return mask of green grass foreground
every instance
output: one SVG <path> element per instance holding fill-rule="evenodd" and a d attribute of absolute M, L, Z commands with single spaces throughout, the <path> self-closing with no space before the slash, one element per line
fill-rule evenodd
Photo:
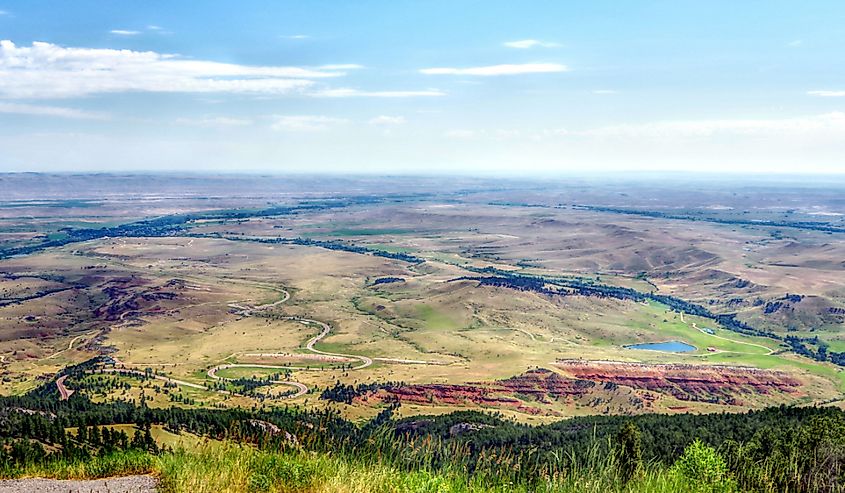
<path fill-rule="evenodd" d="M 501 476 L 471 475 L 458 468 L 406 470 L 375 457 L 369 459 L 293 450 L 283 451 L 264 451 L 234 443 L 222 445 L 206 445 L 194 451 L 181 450 L 156 454 L 135 450 L 124 450 L 79 461 L 57 461 L 3 471 L 5 477 L 45 477 L 63 479 L 86 479 L 150 473 L 159 479 L 158 491 L 199 493 L 224 492 L 307 492 L 312 493 L 397 492 L 442 493 L 523 492 L 725 492 L 738 491 L 727 477 L 691 478 L 681 468 L 656 465 L 644 465 L 628 482 L 624 481 L 613 456 L 591 457 L 582 465 L 560 471 L 553 476 L 538 478 L 530 484 L 510 482 L 506 470 Z"/>
<path fill-rule="evenodd" d="M 845 492 L 845 412 L 835 407 L 779 407 L 739 414 L 606 416 L 575 417 L 546 425 L 528 426 L 491 414 L 464 411 L 443 415 L 394 419 L 395 407 L 387 407 L 369 422 L 351 423 L 330 410 L 317 411 L 294 408 L 219 409 L 149 408 L 125 402 L 95 403 L 83 396 L 61 401 L 55 395 L 55 386 L 46 386 L 38 393 L 0 399 L 0 478 L 39 477 L 86 479 L 147 473 L 158 477 L 162 492 L 463 492 L 760 492 L 826 493 Z"/>

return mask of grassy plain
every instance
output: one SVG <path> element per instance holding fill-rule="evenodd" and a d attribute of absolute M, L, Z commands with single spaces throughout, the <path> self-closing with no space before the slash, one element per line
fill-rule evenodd
<path fill-rule="evenodd" d="M 740 319 L 773 332 L 821 338 L 834 352 L 845 349 L 837 310 L 845 305 L 845 281 L 837 259 L 845 258 L 845 240 L 815 231 L 789 230 L 776 235 L 768 228 L 673 220 L 584 210 L 566 205 L 575 202 L 543 191 L 510 192 L 510 205 L 501 205 L 501 193 L 488 192 L 324 210 L 317 208 L 292 215 L 192 221 L 184 235 L 214 234 L 235 239 L 293 237 L 340 241 L 389 253 L 412 254 L 426 260 L 421 263 L 321 248 L 189 236 L 100 238 L 1 261 L 5 275 L 0 282 L 0 372 L 3 393 L 19 393 L 49 380 L 63 367 L 105 352 L 127 367 L 154 371 L 201 386 L 213 384 L 206 371 L 223 363 L 321 367 L 317 370 L 292 370 L 289 379 L 308 385 L 311 392 L 293 400 L 297 405 L 326 406 L 315 394 L 338 381 L 350 385 L 391 381 L 412 384 L 472 384 L 507 379 L 537 367 L 550 368 L 557 359 L 607 360 L 656 364 L 725 364 L 783 371 L 802 381 L 802 396 L 762 395 L 744 399 L 749 407 L 792 400 L 806 404 L 836 399 L 845 389 L 841 368 L 791 354 L 776 340 L 733 333 L 706 319 L 675 313 L 660 305 L 591 297 L 551 296 L 458 280 L 486 267 L 548 277 L 589 279 L 616 286 L 675 295 L 722 312 L 737 312 Z M 112 206 L 87 203 L 67 207 L 66 224 L 120 224 L 120 212 Z M 692 353 L 666 353 L 626 349 L 627 344 L 679 340 L 697 347 Z M 186 387 L 182 390 L 206 404 L 240 405 L 250 401 Z M 346 355 L 353 363 L 363 356 L 374 361 L 363 369 L 350 370 L 319 359 L 319 351 Z M 475 404 L 407 403 L 401 413 L 477 408 Z M 561 402 L 538 403 L 519 397 L 528 404 L 565 415 L 597 411 Z M 232 367 L 218 374 L 227 378 L 262 376 L 282 370 Z M 203 209 L 189 198 L 153 209 L 160 213 Z M 683 406 L 694 411 L 739 410 L 743 407 L 691 401 Z M 372 415 L 377 410 L 358 402 L 354 406 L 336 405 L 350 416 Z M 309 350 L 307 343 L 322 332 L 321 326 L 297 320 L 303 318 L 326 322 L 332 329 Z M 659 409 L 678 407 L 677 398 L 665 393 L 654 396 Z M 38 224 L 14 223 L 10 212 L 5 219 L 9 230 L 38 230 Z M 381 277 L 400 277 L 404 282 L 373 285 Z M 548 419 L 502 409 L 525 420 Z M 239 203 L 233 197 L 219 203 L 233 209 Z M 55 215 L 58 205 L 26 205 L 48 209 Z M 801 301 L 785 299 L 786 294 L 801 294 Z M 242 207 L 262 205 L 253 199 Z"/>
<path fill-rule="evenodd" d="M 836 367 L 774 352 L 784 349 L 771 339 L 741 335 L 719 328 L 710 320 L 678 314 L 657 303 L 646 304 L 599 298 L 553 297 L 499 287 L 478 287 L 476 281 L 456 280 L 467 273 L 457 265 L 432 259 L 417 267 L 389 259 L 304 246 L 284 246 L 194 238 L 140 238 L 92 242 L 70 252 L 28 257 L 25 266 L 41 261 L 68 264 L 63 257 L 82 258 L 101 266 L 105 283 L 114 277 L 135 279 L 105 303 L 118 311 L 77 341 L 82 345 L 52 357 L 16 361 L 27 373 L 40 366 L 46 375 L 70 361 L 80 361 L 97 349 L 84 343 L 97 332 L 121 364 L 208 386 L 214 382 L 205 374 L 209 368 L 224 363 L 272 365 L 279 369 L 231 368 L 220 371 L 221 378 L 260 377 L 282 372 L 316 392 L 339 381 L 351 384 L 396 381 L 412 384 L 472 384 L 510 378 L 533 368 L 548 367 L 557 360 L 574 358 L 655 363 L 731 364 L 788 371 L 805 382 L 806 402 L 828 399 L 843 387 L 843 375 Z M 359 371 L 340 368 L 308 350 L 305 343 L 322 332 L 320 326 L 288 318 L 309 317 L 330 324 L 331 332 L 313 347 L 325 352 L 382 359 Z M 668 353 L 627 349 L 626 344 L 679 340 L 697 346 L 693 353 Z M 211 392 L 186 387 L 184 395 L 202 404 L 238 405 L 248 398 L 226 398 Z M 591 411 L 564 403 L 529 403 L 552 414 L 583 414 Z M 473 403 L 447 406 L 434 402 L 429 406 L 415 404 L 407 412 L 429 412 L 439 409 L 478 408 Z M 138 293 L 174 293 L 138 309 Z M 350 416 L 368 416 L 376 412 L 365 405 L 340 406 Z M 244 314 L 237 307 L 257 307 L 284 300 L 283 292 L 292 294 L 286 302 Z M 405 282 L 372 285 L 372 280 L 385 276 L 400 276 Z M 658 403 L 659 408 L 670 409 L 678 402 L 667 394 Z M 320 406 L 312 392 L 294 401 Z M 708 412 L 714 406 L 704 403 L 684 404 Z M 154 406 L 170 404 L 161 396 L 149 397 Z M 287 371 L 280 367 L 306 365 L 315 369 Z M 53 349 L 60 349 L 69 338 L 56 337 Z M 137 400 L 141 390 L 124 394 Z M 745 402 L 766 403 L 765 397 Z"/>

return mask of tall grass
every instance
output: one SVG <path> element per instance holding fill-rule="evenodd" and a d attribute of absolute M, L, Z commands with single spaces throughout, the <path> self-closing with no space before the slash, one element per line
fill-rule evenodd
<path fill-rule="evenodd" d="M 108 454 L 81 459 L 70 460 L 62 458 L 48 460 L 22 465 L 4 464 L 0 466 L 0 477 L 6 478 L 13 477 L 45 477 L 61 479 L 86 479 L 108 477 L 118 475 L 148 474 L 154 472 L 158 466 L 159 458 L 145 451 L 131 449 L 127 449 Z"/>
<path fill-rule="evenodd" d="M 646 464 L 633 480 L 626 483 L 620 479 L 614 454 L 608 454 L 604 445 L 598 443 L 582 457 L 560 457 L 559 468 L 550 468 L 547 474 L 527 479 L 518 479 L 509 469 L 522 467 L 508 455 L 489 454 L 484 467 L 473 472 L 465 469 L 459 456 L 443 461 L 432 455 L 432 444 L 423 441 L 414 445 L 422 452 L 415 454 L 400 452 L 393 456 L 304 451 L 300 449 L 270 451 L 233 443 L 222 445 L 204 445 L 193 451 L 180 450 L 154 455 L 144 452 L 127 450 L 76 462 L 57 461 L 15 470 L 4 470 L 4 476 L 24 477 L 33 476 L 78 479 L 134 474 L 152 474 L 159 478 L 159 491 L 166 493 L 266 492 L 271 493 L 395 493 L 406 492 L 429 493 L 577 493 L 631 492 L 656 493 L 717 491 L 710 487 L 696 486 L 660 464 Z"/>
<path fill-rule="evenodd" d="M 270 452 L 232 445 L 224 449 L 204 449 L 193 453 L 179 452 L 163 455 L 160 459 L 161 491 L 202 493 L 221 492 L 244 492 L 248 491 L 282 493 L 304 492 L 323 493 L 359 493 L 440 492 L 444 493 L 615 492 L 669 492 L 697 491 L 663 468 L 649 466 L 639 478 L 627 484 L 621 482 L 607 463 L 598 463 L 591 467 L 580 467 L 567 473 L 544 479 L 536 484 L 516 483 L 487 475 L 471 475 L 457 468 L 433 469 L 424 466 L 410 470 L 387 463 L 375 458 L 365 461 L 338 455 L 298 451 Z"/>

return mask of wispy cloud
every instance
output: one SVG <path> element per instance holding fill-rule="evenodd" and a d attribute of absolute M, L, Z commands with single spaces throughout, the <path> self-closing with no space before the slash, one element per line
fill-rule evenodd
<path fill-rule="evenodd" d="M 52 106 L 46 106 L 15 103 L 0 102 L 0 113 L 13 114 L 18 114 L 67 118 L 78 119 L 105 120 L 110 117 L 105 113 L 85 111 L 73 108 Z"/>
<path fill-rule="evenodd" d="M 253 121 L 249 119 L 225 117 L 205 117 L 203 118 L 179 118 L 173 121 L 175 124 L 180 125 L 201 127 L 205 128 L 228 127 L 235 127 L 251 125 Z"/>
<path fill-rule="evenodd" d="M 35 98 L 66 98 L 102 93 L 130 92 L 237 93 L 282 94 L 307 88 L 314 83 L 312 79 L 344 76 L 344 71 L 280 66 L 251 66 L 182 58 L 177 55 L 135 51 L 92 48 L 69 48 L 42 42 L 35 42 L 30 46 L 16 46 L 12 41 L 4 40 L 0 42 L 0 97 Z"/>
<path fill-rule="evenodd" d="M 444 96 L 446 93 L 436 89 L 416 90 L 373 91 L 369 91 L 347 88 L 340 88 L 336 89 L 327 89 L 311 92 L 310 95 L 315 97 L 336 98 L 359 97 L 390 98 L 430 97 Z"/>
<path fill-rule="evenodd" d="M 173 32 L 164 28 L 164 27 L 157 25 L 147 25 L 145 29 L 148 33 L 153 33 L 159 35 L 169 35 L 173 34 Z"/>
<path fill-rule="evenodd" d="M 444 136 L 450 139 L 461 140 L 490 139 L 497 140 L 512 140 L 522 138 L 530 134 L 518 129 L 493 129 L 495 130 L 479 129 L 475 130 L 469 129 L 455 129 L 446 132 Z"/>
<path fill-rule="evenodd" d="M 323 65 L 318 67 L 319 69 L 324 70 L 357 70 L 365 68 L 363 65 L 357 64 L 329 64 L 327 65 Z"/>
<path fill-rule="evenodd" d="M 845 97 L 845 90 L 814 90 L 806 92 L 809 95 L 823 97 Z"/>
<path fill-rule="evenodd" d="M 803 45 L 803 40 L 799 39 L 795 39 L 797 40 L 793 40 L 787 43 L 787 46 L 792 47 L 799 47 Z"/>
<path fill-rule="evenodd" d="M 446 132 L 445 137 L 457 139 L 495 139 L 523 137 L 535 141 L 550 139 L 565 138 L 575 141 L 618 142 L 657 142 L 662 144 L 683 143 L 724 138 L 729 140 L 752 141 L 759 139 L 771 139 L 783 141 L 817 138 L 845 139 L 845 111 L 781 118 L 733 119 L 671 120 L 620 124 L 583 128 L 553 128 L 525 131 L 514 129 L 503 130 L 479 129 L 457 129 Z"/>
<path fill-rule="evenodd" d="M 293 35 L 284 35 L 280 36 L 281 38 L 293 40 L 301 40 L 310 39 L 311 37 L 310 35 L 302 34 L 297 34 Z"/>
<path fill-rule="evenodd" d="M 461 75 L 484 76 L 497 76 L 542 73 L 547 73 L 564 72 L 568 70 L 567 66 L 555 63 L 530 63 L 528 64 L 504 64 L 488 66 L 461 68 L 442 67 L 421 69 L 420 72 L 427 75 Z"/>
<path fill-rule="evenodd" d="M 109 32 L 114 35 L 119 36 L 123 36 L 128 37 L 141 35 L 144 31 L 159 34 L 172 34 L 171 32 L 166 30 L 162 27 L 157 25 L 147 25 L 143 31 L 138 30 L 116 29 L 110 30 Z"/>
<path fill-rule="evenodd" d="M 502 44 L 506 47 L 518 49 L 528 49 L 538 47 L 551 48 L 560 46 L 560 44 L 552 42 L 546 42 L 534 39 L 523 39 L 525 40 L 509 41 Z"/>
<path fill-rule="evenodd" d="M 319 131 L 326 130 L 334 126 L 349 123 L 346 119 L 317 115 L 277 115 L 274 122 L 271 126 L 272 130 L 285 131 Z"/>
<path fill-rule="evenodd" d="M 845 113 L 841 112 L 828 113 L 787 118 L 751 119 L 675 120 L 613 125 L 583 130 L 556 129 L 545 133 L 566 136 L 624 138 L 638 139 L 647 138 L 664 140 L 669 139 L 708 138 L 722 135 L 763 136 L 783 136 L 794 137 L 802 135 L 840 135 L 845 139 Z"/>
<path fill-rule="evenodd" d="M 455 129 L 455 130 L 446 131 L 445 135 L 447 138 L 464 140 L 468 139 L 472 139 L 481 135 L 485 134 L 487 132 L 474 130 L 464 129 Z"/>
<path fill-rule="evenodd" d="M 402 116 L 394 116 L 380 115 L 369 120 L 369 125 L 386 126 L 392 126 L 401 125 L 406 123 L 406 119 Z"/>
<path fill-rule="evenodd" d="M 1 10 L 0 11 L 0 16 L 4 16 L 10 14 L 7 11 Z"/>

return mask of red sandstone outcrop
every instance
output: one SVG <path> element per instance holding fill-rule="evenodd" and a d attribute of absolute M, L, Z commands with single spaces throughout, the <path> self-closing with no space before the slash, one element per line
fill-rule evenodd
<path fill-rule="evenodd" d="M 508 407 L 532 414 L 558 414 L 554 411 L 529 405 L 525 402 L 549 403 L 559 401 L 584 406 L 606 406 L 614 399 L 625 399 L 626 403 L 640 409 L 649 407 L 658 394 L 670 395 L 680 400 L 735 405 L 741 404 L 739 398 L 744 395 L 800 394 L 800 381 L 783 372 L 751 368 L 709 365 L 649 364 L 600 361 L 565 360 L 554 363 L 564 374 L 545 369 L 535 369 L 504 380 L 461 384 L 414 384 L 383 388 L 359 397 L 359 401 L 394 401 L 421 404 L 460 405 L 475 405 L 500 408 Z"/>
<path fill-rule="evenodd" d="M 574 378 L 626 386 L 638 389 L 667 393 L 681 400 L 736 404 L 738 395 L 747 394 L 767 395 L 776 392 L 791 394 L 800 393 L 801 382 L 784 372 L 744 367 L 713 365 L 666 364 L 653 364 L 600 361 L 562 360 L 554 364 L 559 368 Z"/>

